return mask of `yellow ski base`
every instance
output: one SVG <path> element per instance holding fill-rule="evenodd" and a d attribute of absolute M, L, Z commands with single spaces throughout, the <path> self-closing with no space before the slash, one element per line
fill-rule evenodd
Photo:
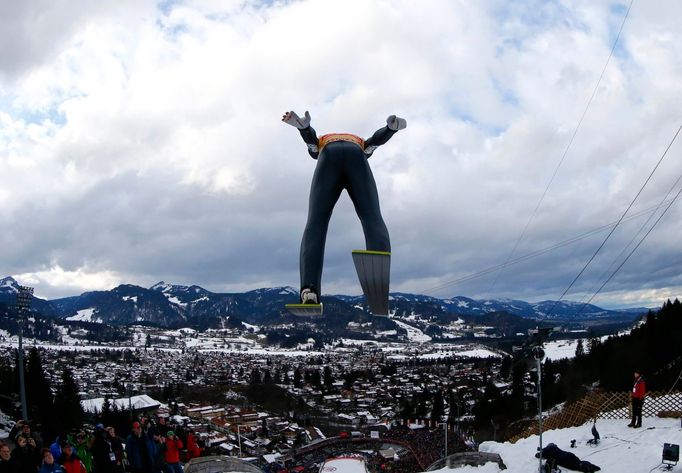
<path fill-rule="evenodd" d="M 366 250 L 352 250 L 352 254 L 357 255 L 374 255 L 389 256 L 392 254 L 389 252 L 380 251 Z"/>
<path fill-rule="evenodd" d="M 303 304 L 299 303 L 297 304 L 286 304 L 285 307 L 287 311 L 293 315 L 300 317 L 318 317 L 323 315 L 323 304 Z"/>

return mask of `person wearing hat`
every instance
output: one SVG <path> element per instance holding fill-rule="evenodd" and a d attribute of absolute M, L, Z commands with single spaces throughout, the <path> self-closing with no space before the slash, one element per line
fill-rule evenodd
<path fill-rule="evenodd" d="M 26 437 L 21 434 L 17 436 L 15 443 L 17 444 L 11 454 L 12 458 L 18 463 L 20 473 L 34 473 L 40 464 L 40 450 L 36 448 L 35 441 L 30 437 Z"/>
<path fill-rule="evenodd" d="M 85 466 L 78 456 L 75 453 L 73 445 L 68 441 L 63 441 L 61 446 L 62 450 L 62 455 L 59 461 L 66 473 L 87 473 Z"/>
<path fill-rule="evenodd" d="M 183 447 L 183 442 L 176 436 L 174 431 L 170 430 L 166 433 L 165 446 L 166 446 L 165 453 L 165 459 L 167 466 L 167 471 L 170 473 L 183 473 L 182 463 L 180 461 L 180 451 Z"/>
<path fill-rule="evenodd" d="M 131 472 L 136 473 L 147 473 L 152 471 L 152 466 L 154 462 L 155 448 L 156 448 L 152 439 L 142 433 L 142 425 L 138 422 L 134 422 L 132 426 L 132 433 L 127 437 L 126 442 L 125 449 Z"/>
<path fill-rule="evenodd" d="M 105 430 L 103 424 L 98 424 L 95 429 L 94 442 L 92 446 L 94 469 L 95 473 L 114 473 L 122 469 L 123 447 L 121 440 L 115 436 L 115 431 L 110 427 Z"/>
<path fill-rule="evenodd" d="M 40 436 L 35 433 L 31 431 L 31 426 L 28 422 L 24 422 L 21 427 L 21 432 L 16 436 L 22 436 L 27 439 L 28 444 L 33 446 L 38 449 L 38 450 L 42 448 L 42 442 Z"/>
<path fill-rule="evenodd" d="M 642 377 L 641 370 L 637 369 L 634 372 L 634 383 L 631 394 L 632 412 L 632 419 L 628 427 L 636 428 L 640 428 L 642 423 L 642 411 L 644 399 L 646 395 L 646 384 L 644 378 Z"/>
<path fill-rule="evenodd" d="M 87 473 L 91 473 L 93 468 L 93 460 L 92 449 L 94 438 L 89 434 L 84 431 L 81 431 L 76 434 L 75 441 L 75 452 L 85 466 Z"/>

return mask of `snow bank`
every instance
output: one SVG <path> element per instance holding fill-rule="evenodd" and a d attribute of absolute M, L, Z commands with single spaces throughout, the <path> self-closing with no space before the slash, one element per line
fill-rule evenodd
<path fill-rule="evenodd" d="M 553 442 L 561 449 L 575 454 L 582 460 L 588 461 L 599 466 L 604 473 L 617 472 L 647 472 L 656 468 L 661 462 L 663 443 L 681 444 L 682 430 L 679 419 L 644 418 L 642 429 L 627 428 L 628 420 L 601 420 L 596 424 L 601 437 L 601 443 L 593 448 L 586 443 L 591 437 L 591 422 L 579 427 L 555 430 L 543 433 L 543 446 Z M 479 446 L 479 451 L 499 454 L 508 468 L 504 473 L 525 473 L 538 470 L 538 459 L 534 458 L 538 445 L 537 435 L 519 441 L 515 444 L 492 442 L 484 442 Z M 469 471 L 479 473 L 499 472 L 497 465 L 486 464 L 485 466 L 471 469 L 460 469 L 455 471 Z M 570 442 L 574 439 L 578 442 L 576 448 L 570 448 Z M 454 471 L 445 469 L 440 471 Z"/>

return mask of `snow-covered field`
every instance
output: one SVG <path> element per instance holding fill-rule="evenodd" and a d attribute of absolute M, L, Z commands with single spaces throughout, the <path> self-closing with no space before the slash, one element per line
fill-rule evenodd
<path fill-rule="evenodd" d="M 398 353 L 387 356 L 387 359 L 396 360 L 405 360 L 411 358 L 434 360 L 435 359 L 454 357 L 456 356 L 478 358 L 501 357 L 501 354 L 484 347 L 475 345 L 460 345 L 454 346 L 450 345 L 445 349 L 439 349 L 439 351 L 435 351 L 415 354 L 400 354 Z M 394 352 L 399 350 L 393 350 Z"/>
<path fill-rule="evenodd" d="M 579 340 L 575 339 L 573 340 L 557 340 L 544 343 L 544 349 L 547 359 L 556 360 L 567 358 L 575 358 L 575 352 L 578 341 Z"/>
<path fill-rule="evenodd" d="M 543 434 L 543 445 L 554 443 L 563 450 L 573 453 L 581 459 L 599 466 L 602 473 L 644 473 L 656 471 L 661 464 L 663 443 L 681 444 L 682 440 L 682 428 L 678 419 L 643 418 L 643 428 L 635 429 L 627 427 L 628 420 L 601 420 L 596 424 L 601 437 L 599 446 L 593 447 L 586 444 L 587 440 L 591 439 L 591 422 L 579 427 L 548 431 Z M 526 473 L 538 471 L 538 459 L 534 458 L 539 442 L 538 436 L 532 436 L 515 443 L 483 442 L 479 447 L 479 451 L 499 454 L 508 470 L 500 470 L 496 464 L 490 462 L 481 467 L 468 467 L 454 470 L 445 468 L 437 472 L 447 472 L 496 473 L 502 471 L 506 473 Z M 572 439 L 577 440 L 575 449 L 569 447 Z M 673 468 L 673 472 L 682 472 L 682 465 Z"/>

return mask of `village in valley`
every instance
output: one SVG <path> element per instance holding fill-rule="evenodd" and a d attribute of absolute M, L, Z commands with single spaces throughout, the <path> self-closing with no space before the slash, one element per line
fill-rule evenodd
<path fill-rule="evenodd" d="M 182 428 L 195 430 L 207 448 L 221 454 L 249 458 L 260 464 L 282 463 L 295 457 L 297 450 L 318 444 L 328 437 L 375 438 L 391 439 L 391 428 L 397 424 L 441 432 L 438 451 L 415 460 L 421 467 L 443 456 L 445 449 L 445 426 L 450 432 L 450 452 L 464 448 L 464 441 L 474 441 L 474 413 L 476 404 L 483 398 L 486 384 L 493 382 L 502 391 L 511 385 L 499 376 L 504 352 L 475 343 L 435 345 L 431 343 L 386 343 L 341 339 L 334 345 L 315 350 L 313 341 L 290 350 L 260 344 L 256 327 L 246 327 L 242 330 L 213 330 L 202 334 L 191 329 L 170 330 L 136 325 L 132 329 L 134 344 L 126 346 L 88 344 L 77 338 L 78 333 L 64 334 L 70 344 L 28 343 L 28 347 L 37 347 L 52 386 L 58 386 L 63 368 L 71 368 L 79 388 L 84 410 L 93 423 L 103 409 L 121 412 L 124 418 L 163 417 Z M 383 451 L 389 462 L 414 454 L 397 442 Z M 12 337 L 6 338 L 2 355 L 8 360 L 13 356 Z M 533 385 L 529 378 L 529 396 Z"/>

